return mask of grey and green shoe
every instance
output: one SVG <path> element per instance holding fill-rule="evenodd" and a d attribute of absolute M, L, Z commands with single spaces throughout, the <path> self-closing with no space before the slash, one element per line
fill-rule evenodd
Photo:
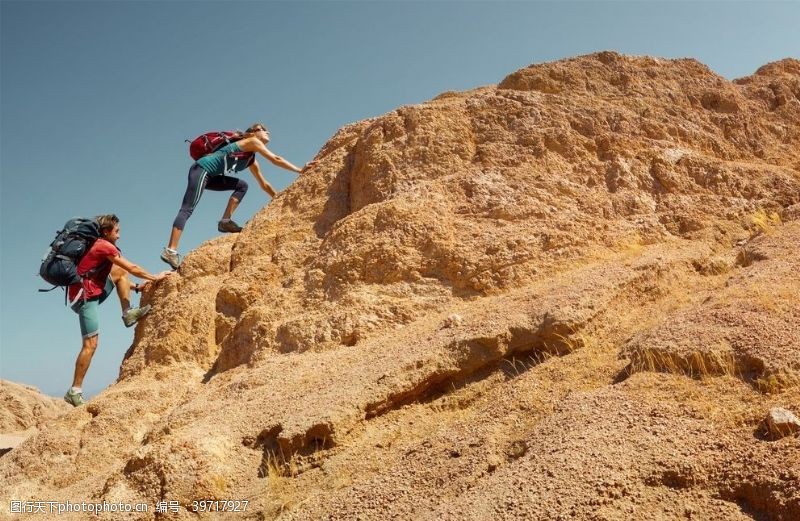
<path fill-rule="evenodd" d="M 176 252 L 171 251 L 165 247 L 162 251 L 160 256 L 161 260 L 165 262 L 170 265 L 174 269 L 178 269 L 181 263 L 181 256 Z"/>
<path fill-rule="evenodd" d="M 122 318 L 124 323 L 126 327 L 130 327 L 134 325 L 137 321 L 143 317 L 150 311 L 151 307 L 150 305 L 146 305 L 138 308 L 132 308 L 123 314 Z"/>
<path fill-rule="evenodd" d="M 80 406 L 85 404 L 87 402 L 83 399 L 82 392 L 73 392 L 72 389 L 69 389 L 62 399 L 66 402 L 74 407 Z"/>

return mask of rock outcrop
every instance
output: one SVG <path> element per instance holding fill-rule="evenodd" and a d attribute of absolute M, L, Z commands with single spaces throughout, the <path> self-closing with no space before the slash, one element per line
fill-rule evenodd
<path fill-rule="evenodd" d="M 779 407 L 771 409 L 766 419 L 766 422 L 769 433 L 774 439 L 778 439 L 800 432 L 800 419 L 790 411 Z"/>
<path fill-rule="evenodd" d="M 0 457 L 20 444 L 26 439 L 34 434 L 50 420 L 68 411 L 71 407 L 63 401 L 43 395 L 34 387 L 18 384 L 4 380 L 0 380 L 0 402 L 4 405 L 0 409 Z"/>
<path fill-rule="evenodd" d="M 692 59 L 672 60 L 602 53 L 522 68 L 494 86 L 454 93 L 341 128 L 319 151 L 318 164 L 251 219 L 241 234 L 211 240 L 187 256 L 178 273 L 144 295 L 154 310 L 138 326 L 117 382 L 85 406 L 62 416 L 0 460 L 1 513 L 11 500 L 146 502 L 152 510 L 129 518 L 153 520 L 156 502 L 178 501 L 180 512 L 159 514 L 159 519 L 193 519 L 196 500 L 248 500 L 236 519 L 777 519 L 800 519 L 800 450 L 795 435 L 773 440 L 762 421 L 772 407 L 800 408 L 799 212 L 800 194 L 800 62 L 791 58 L 764 66 L 751 76 L 731 83 Z"/>

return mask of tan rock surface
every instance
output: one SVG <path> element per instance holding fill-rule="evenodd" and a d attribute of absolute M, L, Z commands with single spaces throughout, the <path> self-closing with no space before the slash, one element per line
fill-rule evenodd
<path fill-rule="evenodd" d="M 318 164 L 254 217 L 239 235 L 214 239 L 188 255 L 179 273 L 146 295 L 154 310 L 138 327 L 116 383 L 84 407 L 70 412 L 0 460 L 0 514 L 12 499 L 178 502 L 187 509 L 201 499 L 248 499 L 248 512 L 227 515 L 236 519 L 796 519 L 800 518 L 800 448 L 796 435 L 771 442 L 762 421 L 772 407 L 800 408 L 797 247 L 800 240 L 800 61 L 789 59 L 764 66 L 751 77 L 729 82 L 694 60 L 668 60 L 603 53 L 524 68 L 493 86 L 455 93 L 342 128 L 318 153 Z M 195 519 L 186 509 L 162 519 Z M 152 512 L 129 519 L 154 519 Z"/>
<path fill-rule="evenodd" d="M 790 411 L 779 407 L 775 407 L 770 410 L 766 420 L 766 425 L 770 434 L 774 439 L 778 439 L 800 432 L 800 419 Z"/>
<path fill-rule="evenodd" d="M 35 433 L 48 421 L 68 411 L 71 407 L 62 400 L 43 395 L 39 390 L 33 387 L 4 380 L 0 380 L 0 425 L 0 455 L 6 454 L 9 450 L 16 447 Z"/>

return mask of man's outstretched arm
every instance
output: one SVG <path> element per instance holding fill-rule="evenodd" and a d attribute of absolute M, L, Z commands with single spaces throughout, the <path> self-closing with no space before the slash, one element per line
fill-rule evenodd
<path fill-rule="evenodd" d="M 148 281 L 155 281 L 160 280 L 173 272 L 165 271 L 155 275 L 151 274 L 139 266 L 133 263 L 120 255 L 114 257 L 110 257 L 111 262 L 133 275 Z"/>

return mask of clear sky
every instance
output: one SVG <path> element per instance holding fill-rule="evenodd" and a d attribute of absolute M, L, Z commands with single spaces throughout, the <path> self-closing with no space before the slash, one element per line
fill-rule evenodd
<path fill-rule="evenodd" d="M 665 57 L 694 57 L 729 79 L 748 75 L 767 62 L 800 55 L 800 3 L 794 2 L 422 2 L 203 2 L 173 1 L 19 2 L 0 0 L 0 174 L 0 378 L 35 385 L 48 394 L 61 396 L 69 386 L 80 341 L 77 316 L 64 306 L 62 292 L 37 293 L 47 285 L 36 276 L 41 257 L 55 233 L 69 217 L 115 212 L 122 219 L 120 246 L 125 256 L 154 273 L 167 267 L 158 258 L 180 203 L 190 162 L 184 140 L 211 129 L 244 128 L 254 121 L 264 121 L 272 131 L 270 149 L 299 165 L 309 160 L 342 125 L 430 99 L 441 92 L 498 83 L 505 75 L 530 64 L 604 50 Z M 92 396 L 116 379 L 122 357 L 132 341 L 133 331 L 123 327 L 116 296 L 101 306 L 101 341 L 83 387 Z M 207 192 L 189 221 L 180 247 L 184 252 L 217 235 L 216 224 L 229 194 Z M 269 201 L 254 181 L 235 216 L 242 224 Z M 290 185 L 295 175 L 267 164 L 266 176 L 278 190 Z"/>

